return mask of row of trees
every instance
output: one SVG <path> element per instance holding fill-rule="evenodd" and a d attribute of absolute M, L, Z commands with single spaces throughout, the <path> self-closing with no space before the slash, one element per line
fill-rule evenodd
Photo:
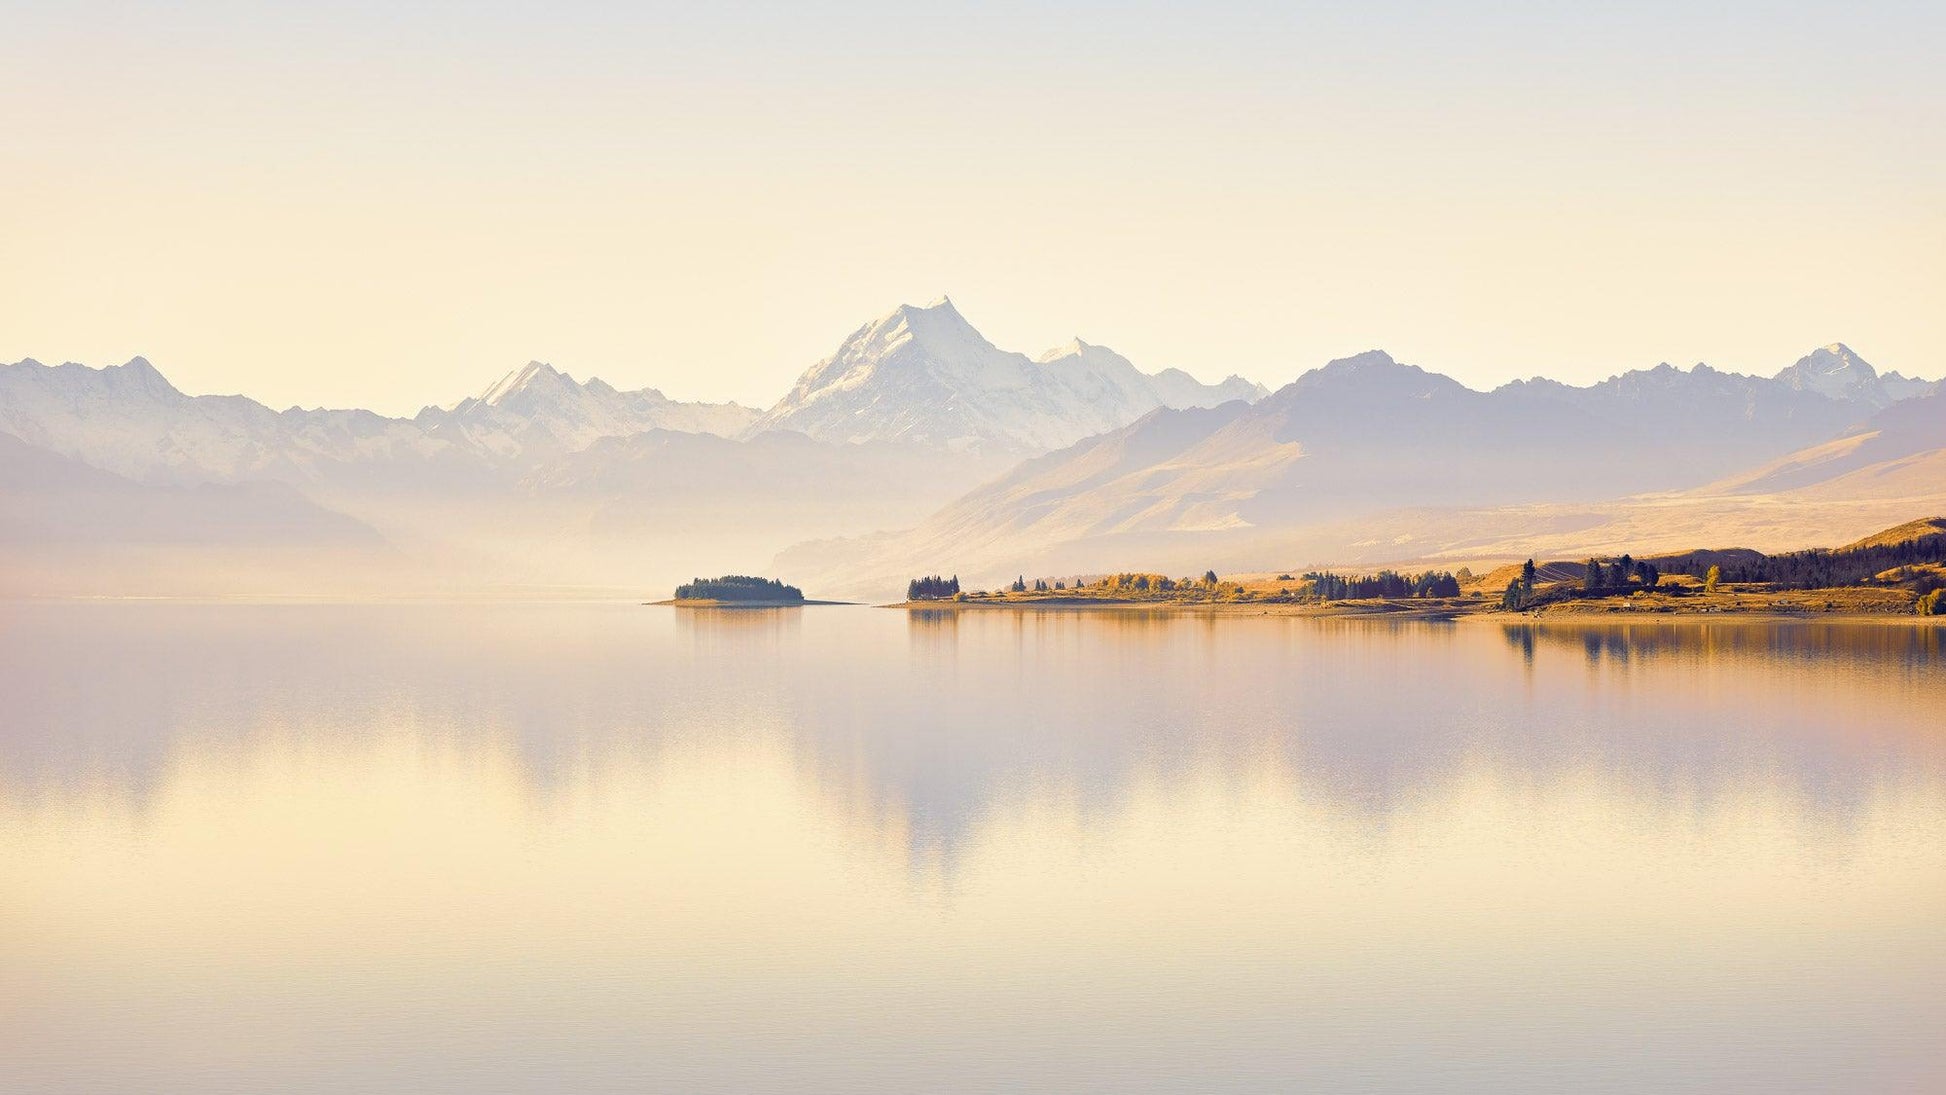
<path fill-rule="evenodd" d="M 1946 534 L 1927 536 L 1897 544 L 1845 550 L 1814 549 L 1770 555 L 1739 555 L 1727 557 L 1713 553 L 1696 553 L 1664 559 L 1662 565 L 1668 572 L 1702 576 L 1712 567 L 1718 567 L 1722 581 L 1765 583 L 1784 589 L 1825 588 L 1863 583 L 1886 571 L 1929 564 L 1946 564 Z"/>
<path fill-rule="evenodd" d="M 1390 570 L 1383 570 L 1374 575 L 1358 576 L 1341 575 L 1331 572 L 1311 572 L 1302 576 L 1317 598 L 1325 601 L 1369 598 L 1456 597 L 1460 595 L 1459 581 L 1452 573 L 1429 571 L 1416 575 L 1409 575 Z"/>
<path fill-rule="evenodd" d="M 1079 577 L 1069 581 L 1018 576 L 1004 590 L 1011 593 L 1073 592 L 1116 597 L 1173 596 L 1190 598 L 1248 596 L 1245 585 L 1224 583 L 1212 568 L 1200 578 L 1173 578 L 1159 573 L 1123 572 L 1090 579 Z M 1451 572 L 1429 571 L 1413 575 L 1387 570 L 1371 575 L 1343 575 L 1332 572 L 1305 573 L 1301 588 L 1271 595 L 1278 600 L 1310 598 L 1327 601 L 1368 598 L 1451 598 L 1461 596 L 1460 579 Z M 935 577 L 911 579 L 907 598 L 915 600 L 959 595 L 958 581 Z M 987 594 L 976 591 L 965 595 L 979 598 Z M 1288 575 L 1279 575 L 1279 581 L 1295 581 Z"/>
<path fill-rule="evenodd" d="M 948 599 L 959 594 L 961 589 L 957 574 L 948 579 L 937 574 L 929 576 L 916 578 L 909 580 L 907 600 L 925 600 Z"/>
<path fill-rule="evenodd" d="M 1176 579 L 1159 573 L 1125 572 L 1106 575 L 1092 580 L 1077 576 L 1071 584 L 1065 580 L 1029 579 L 1019 576 L 1009 588 L 1011 592 L 1037 592 L 1098 590 L 1110 594 L 1153 593 L 1172 593 L 1202 588 L 1215 589 L 1219 583 L 1214 571 L 1208 571 L 1200 582 L 1187 577 Z"/>
<path fill-rule="evenodd" d="M 1172 594 L 1198 594 L 1243 593 L 1242 585 L 1225 586 L 1214 571 L 1209 569 L 1201 579 L 1187 577 L 1173 578 L 1157 573 L 1123 572 L 1090 579 L 1079 576 L 1072 579 L 1027 578 L 1021 574 L 1003 588 L 1006 593 L 1046 593 L 1070 591 L 1112 596 Z M 958 597 L 988 597 L 986 591 L 971 591 L 963 594 L 957 576 L 949 579 L 933 575 L 908 580 L 908 600 L 947 599 Z"/>
<path fill-rule="evenodd" d="M 1639 580 L 1645 589 L 1654 589 L 1660 581 L 1660 569 L 1646 561 L 1635 561 L 1628 553 L 1605 564 L 1593 558 L 1586 560 L 1583 590 L 1594 592 L 1618 590 L 1628 587 L 1632 581 Z"/>

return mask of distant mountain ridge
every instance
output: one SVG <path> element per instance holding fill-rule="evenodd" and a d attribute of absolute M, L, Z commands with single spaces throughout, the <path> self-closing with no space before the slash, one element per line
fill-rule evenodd
<path fill-rule="evenodd" d="M 658 428 L 733 437 L 755 422 L 759 412 L 735 404 L 685 403 L 668 399 L 655 387 L 622 392 L 596 377 L 582 383 L 547 364 L 536 361 L 510 373 L 479 396 L 467 398 L 448 408 L 426 407 L 412 421 L 433 433 L 464 438 L 464 442 L 506 458 L 551 456 L 579 450 L 602 438 L 621 437 Z"/>
<path fill-rule="evenodd" d="M 449 409 L 427 408 L 413 419 L 390 418 L 362 409 L 271 409 L 245 396 L 188 396 L 172 386 L 146 358 L 137 357 L 122 365 L 97 369 L 73 363 L 49 367 L 30 359 L 0 367 L 0 430 L 35 445 L 141 481 L 171 482 L 272 480 L 298 483 L 339 482 L 371 471 L 416 481 L 428 476 L 479 476 L 505 464 L 535 463 L 584 447 L 596 439 L 662 428 L 731 434 L 746 426 L 756 412 L 731 404 L 679 403 L 652 389 L 622 393 L 596 378 L 582 384 L 542 363 L 529 363 L 477 397 L 463 400 Z"/>
<path fill-rule="evenodd" d="M 1377 514 L 1419 508 L 1568 505 L 1652 491 L 1738 499 L 1786 489 L 1805 499 L 1922 497 L 1946 471 L 1930 431 L 1940 384 L 1877 371 L 1842 343 L 1820 348 L 1769 378 L 1662 365 L 1579 387 L 1537 377 L 1481 392 L 1375 350 L 1327 363 L 1272 394 L 1239 377 L 1208 385 L 1177 369 L 1145 374 L 1115 351 L 1076 339 L 1035 359 L 994 347 L 946 299 L 924 308 L 904 306 L 857 330 L 768 410 L 670 400 L 653 387 L 627 392 L 531 361 L 469 398 L 397 419 L 358 409 L 272 409 L 243 396 L 186 396 L 142 357 L 118 366 L 0 364 L 1 464 L 44 472 L 101 501 L 92 512 L 126 516 L 125 543 L 139 546 L 151 521 L 156 542 L 198 542 L 165 514 L 186 488 L 281 484 L 291 491 L 219 491 L 196 498 L 211 539 L 246 549 L 283 522 L 352 548 L 374 536 L 414 557 L 471 566 L 495 554 L 527 581 L 591 574 L 626 585 L 661 552 L 678 572 L 762 567 L 790 543 L 822 541 L 795 576 L 851 580 L 1059 561 L 1050 573 L 1103 561 L 1150 566 L 1159 547 L 1251 559 L 1327 522 L 1350 534 Z M 72 542 L 79 525 L 60 516 L 61 489 L 17 491 L 51 527 L 45 536 L 16 521 L 15 544 Z"/>
<path fill-rule="evenodd" d="M 137 357 L 122 365 L 97 369 L 72 363 L 48 367 L 30 359 L 0 367 L 0 430 L 33 445 L 139 481 L 166 483 L 273 481 L 316 484 L 361 466 L 383 466 L 386 474 L 411 478 L 459 471 L 474 461 L 447 439 L 431 437 L 408 420 L 387 418 L 366 410 L 273 410 L 244 396 L 188 396 L 176 389 L 145 358 Z"/>

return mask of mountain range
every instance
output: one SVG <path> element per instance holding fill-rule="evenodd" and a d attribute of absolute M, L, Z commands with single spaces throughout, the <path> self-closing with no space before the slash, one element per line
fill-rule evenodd
<path fill-rule="evenodd" d="M 996 349 L 944 301 L 925 308 L 901 307 L 852 336 L 793 390 L 823 392 L 817 399 L 783 399 L 766 414 L 735 405 L 673 401 L 653 388 L 623 392 L 595 377 L 581 382 L 543 362 L 529 362 L 473 396 L 402 419 L 356 409 L 272 409 L 243 396 L 186 396 L 144 358 L 105 368 L 23 361 L 0 367 L 0 434 L 16 440 L 0 457 L 19 469 L 56 459 L 118 478 L 120 495 L 167 499 L 182 488 L 282 485 L 285 500 L 317 512 L 292 527 L 354 526 L 426 565 L 413 581 L 462 572 L 495 585 L 626 585 L 735 564 L 754 570 L 793 540 L 906 525 L 1025 456 L 1128 421 L 1153 408 L 1254 397 L 1262 389 L 1238 380 L 1206 386 L 1176 369 L 1147 375 L 1112 351 L 1078 342 L 1037 362 Z M 201 495 L 198 523 L 220 542 L 276 553 L 306 543 L 305 537 L 271 537 L 251 491 L 212 490 Z M 101 550 L 120 544 L 136 555 L 172 538 L 136 516 L 169 508 L 161 500 L 119 522 L 97 522 Z M 814 381 L 845 361 L 845 393 Z M 36 540 L 23 520 L 15 545 L 60 539 L 51 528 Z M 831 413 L 848 398 L 858 399 L 839 430 Z M 51 513 L 45 496 L 17 512 Z"/>
<path fill-rule="evenodd" d="M 1234 376 L 1209 385 L 1175 369 L 1146 374 L 1112 350 L 1076 339 L 1037 358 L 995 348 L 944 298 L 926 307 L 903 306 L 856 330 L 767 410 L 670 400 L 653 387 L 627 392 L 532 361 L 473 396 L 402 419 L 355 409 L 272 409 L 242 396 L 185 396 L 142 357 L 108 369 L 21 361 L 0 370 L 0 486 L 8 506 L 0 546 L 12 562 L 85 542 L 94 568 L 210 545 L 256 557 L 327 547 L 339 575 L 348 552 L 422 583 L 629 589 L 712 570 L 768 568 L 780 548 L 793 579 L 875 594 L 917 570 L 1002 571 L 1161 565 L 1160 556 L 1282 566 L 1304 551 L 1398 558 L 1429 554 L 1434 537 L 1367 535 L 1409 513 L 1525 513 L 1552 529 L 1565 519 L 1534 510 L 1665 493 L 1747 499 L 1820 489 L 1900 495 L 1944 489 L 1927 427 L 1938 384 L 1878 371 L 1842 344 L 1818 349 L 1769 378 L 1663 365 L 1580 387 L 1535 377 L 1482 393 L 1374 350 L 1319 367 L 1274 393 Z M 43 556 L 14 574 L 59 571 Z"/>
<path fill-rule="evenodd" d="M 1946 445 L 1928 425 L 1942 398 L 1931 385 L 1885 387 L 1874 370 L 1844 346 L 1832 346 L 1767 379 L 1663 364 L 1581 388 L 1539 378 L 1481 392 L 1373 351 L 1329 363 L 1253 404 L 1153 412 L 1131 424 L 1024 463 L 900 533 L 796 547 L 778 561 L 800 577 L 844 591 L 878 589 L 898 574 L 951 570 L 986 582 L 1024 571 L 1048 574 L 1156 567 L 1195 573 L 1211 565 L 1243 570 L 1316 561 L 1383 562 L 1447 555 L 1508 538 L 1494 524 L 1599 527 L 1598 506 L 1648 494 L 1700 490 L 1720 480 L 1745 483 L 1748 496 L 1803 489 L 1845 468 L 1863 480 L 1890 474 L 1880 463 L 1897 457 L 1909 469 L 1880 493 L 1925 508 L 1930 495 L 1946 496 L 1946 479 L 1924 454 Z M 1843 485 L 1826 490 L 1828 503 L 1847 502 Z M 1761 472 L 1784 459 L 1798 476 L 1787 484 L 1784 467 Z M 1521 507 L 1556 506 L 1542 518 Z"/>

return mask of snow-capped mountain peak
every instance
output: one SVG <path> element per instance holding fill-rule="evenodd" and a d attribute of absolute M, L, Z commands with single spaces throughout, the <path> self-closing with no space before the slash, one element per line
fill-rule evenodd
<path fill-rule="evenodd" d="M 597 377 L 582 382 L 544 362 L 532 361 L 502 377 L 481 394 L 445 408 L 427 407 L 414 420 L 426 429 L 462 436 L 467 444 L 508 460 L 529 462 L 579 450 L 604 437 L 625 437 L 655 428 L 731 436 L 743 430 L 755 416 L 754 411 L 732 404 L 674 402 L 654 388 L 623 392 Z"/>
<path fill-rule="evenodd" d="M 775 428 L 797 430 L 826 440 L 857 441 L 900 439 L 951 449 L 1034 452 L 1061 447 L 1094 433 L 1119 427 L 1160 406 L 1210 405 L 1259 393 L 1244 382 L 1206 387 L 1181 372 L 1150 377 L 1113 351 L 1076 339 L 1036 360 L 997 348 L 966 320 L 947 297 L 924 307 L 902 305 L 847 337 L 835 353 L 808 369 L 789 393 L 761 418 L 752 432 Z"/>
<path fill-rule="evenodd" d="M 572 378 L 544 362 L 530 361 L 525 365 L 508 373 L 477 397 L 479 402 L 497 406 L 516 393 L 541 389 L 559 389 L 576 386 Z"/>
<path fill-rule="evenodd" d="M 118 366 L 108 366 L 101 370 L 105 382 L 118 387 L 142 392 L 154 396 L 163 397 L 181 394 L 163 375 L 155 366 L 144 357 L 139 355 Z M 86 368 L 74 363 L 68 363 L 61 368 Z"/>
<path fill-rule="evenodd" d="M 1796 390 L 1817 392 L 1831 398 L 1854 401 L 1877 407 L 1888 405 L 1893 400 L 1884 390 L 1876 370 L 1842 343 L 1834 343 L 1815 350 L 1779 372 L 1775 378 Z"/>
<path fill-rule="evenodd" d="M 949 298 L 943 296 L 923 307 L 903 305 L 887 316 L 866 328 L 864 340 L 853 339 L 834 359 L 871 367 L 894 366 L 917 362 L 916 355 L 898 355 L 898 351 L 910 346 L 923 353 L 930 364 L 951 369 L 983 369 L 996 376 L 1010 372 L 1015 363 L 1007 359 L 999 370 L 993 368 L 1001 360 L 1015 357 L 997 349 L 961 315 Z"/>
<path fill-rule="evenodd" d="M 1035 359 L 1035 363 L 1043 368 L 1059 369 L 1066 368 L 1078 368 L 1097 371 L 1107 370 L 1139 377 L 1144 375 L 1125 357 L 1107 346 L 1092 344 L 1075 338 L 1059 347 L 1046 351 Z"/>
<path fill-rule="evenodd" d="M 1047 351 L 1035 360 L 1043 364 L 1064 357 L 1079 357 L 1087 355 L 1090 351 L 1101 349 L 1086 342 L 1077 335 L 1060 346 Z"/>

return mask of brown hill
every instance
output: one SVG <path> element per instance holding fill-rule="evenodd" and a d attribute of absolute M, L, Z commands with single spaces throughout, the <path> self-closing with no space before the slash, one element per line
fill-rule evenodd
<path fill-rule="evenodd" d="M 1556 560 L 1545 562 L 1536 562 L 1536 582 L 1542 585 L 1553 583 L 1582 580 L 1585 573 L 1585 561 Z M 1477 575 L 1464 585 L 1465 592 L 1483 591 L 1497 594 L 1520 575 L 1524 566 L 1524 562 L 1499 567 L 1482 575 Z"/>
<path fill-rule="evenodd" d="M 1908 522 L 1882 531 L 1849 544 L 1836 550 L 1843 552 L 1855 551 L 1877 547 L 1891 547 L 1919 540 L 1930 536 L 1946 534 L 1946 517 L 1931 517 Z"/>
<path fill-rule="evenodd" d="M 1946 533 L 1946 516 L 1914 520 L 1892 527 L 1832 550 L 1839 554 L 1875 548 L 1893 547 Z M 1640 556 L 1642 561 L 1663 564 L 1679 561 L 1686 567 L 1722 566 L 1726 569 L 1762 562 L 1766 553 L 1746 548 L 1668 551 Z M 1584 575 L 1585 560 L 1558 560 L 1536 564 L 1536 579 L 1541 584 L 1579 581 Z M 1465 582 L 1466 592 L 1497 592 L 1520 575 L 1523 564 L 1503 565 Z M 1792 550 L 1809 550 L 1808 546 Z M 1610 556 L 1602 555 L 1603 562 Z"/>

